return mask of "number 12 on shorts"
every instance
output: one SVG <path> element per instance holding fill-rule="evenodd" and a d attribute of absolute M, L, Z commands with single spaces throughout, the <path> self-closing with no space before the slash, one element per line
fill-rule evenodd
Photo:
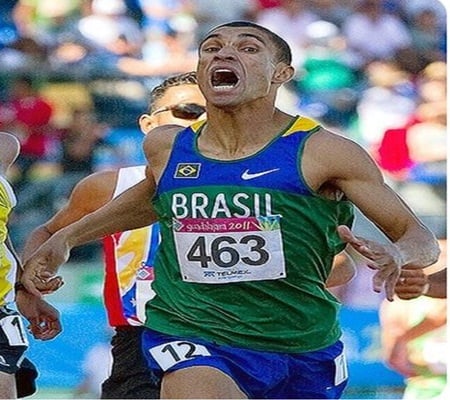
<path fill-rule="evenodd" d="M 176 364 L 193 358 L 199 356 L 209 356 L 211 355 L 207 348 L 204 346 L 185 341 L 174 341 L 151 348 L 149 351 L 151 355 L 159 365 L 164 372 Z"/>

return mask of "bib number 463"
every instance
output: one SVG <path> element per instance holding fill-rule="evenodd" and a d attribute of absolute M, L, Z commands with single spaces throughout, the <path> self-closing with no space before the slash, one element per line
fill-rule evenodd
<path fill-rule="evenodd" d="M 250 266 L 260 266 L 265 264 L 269 259 L 269 255 L 268 251 L 264 249 L 266 242 L 261 236 L 253 235 L 247 235 L 237 240 L 230 236 L 222 236 L 216 238 L 208 245 L 204 235 L 197 238 L 187 253 L 187 259 L 192 262 L 199 262 L 202 268 L 208 268 L 211 262 L 222 268 L 229 268 L 234 266 L 241 262 Z M 248 255 L 244 256 L 240 255 L 236 247 L 240 245 L 249 246 Z"/>
<path fill-rule="evenodd" d="M 240 282 L 261 280 L 280 279 L 286 277 L 285 258 L 283 252 L 283 245 L 279 217 L 258 218 L 254 217 L 244 218 L 194 219 L 188 218 L 176 220 L 173 226 L 174 241 L 178 263 L 183 281 L 212 284 L 223 284 L 231 282 Z"/>

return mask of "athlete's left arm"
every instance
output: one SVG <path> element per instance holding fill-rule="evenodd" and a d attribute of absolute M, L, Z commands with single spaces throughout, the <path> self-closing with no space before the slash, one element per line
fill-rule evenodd
<path fill-rule="evenodd" d="M 392 242 L 391 244 L 382 244 L 362 238 L 355 237 L 349 228 L 343 226 L 337 227 L 341 238 L 365 257 L 371 260 L 370 267 L 377 270 L 374 279 L 374 290 L 379 292 L 384 284 L 387 298 L 392 300 L 395 284 L 399 276 L 401 267 L 406 265 L 410 268 L 423 268 L 436 262 L 440 252 L 438 243 L 432 232 L 416 217 L 412 211 L 396 193 L 385 183 L 381 172 L 369 154 L 358 144 L 348 139 L 324 130 L 312 135 L 307 142 L 301 167 L 306 180 L 311 187 L 318 191 L 325 184 L 334 186 L 345 193 L 346 197 L 356 205 L 368 219 L 381 229 Z"/>
<path fill-rule="evenodd" d="M 334 259 L 331 272 L 326 281 L 326 287 L 330 288 L 343 285 L 351 281 L 355 277 L 356 273 L 356 266 L 354 261 L 350 255 L 346 251 L 342 251 L 342 252 L 336 255 Z"/>

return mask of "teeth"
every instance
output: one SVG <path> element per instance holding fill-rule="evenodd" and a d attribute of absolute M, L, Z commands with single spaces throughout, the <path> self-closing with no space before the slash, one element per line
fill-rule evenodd
<path fill-rule="evenodd" d="M 234 85 L 220 85 L 218 86 L 214 86 L 215 89 L 222 90 L 228 90 L 234 88 Z"/>
<path fill-rule="evenodd" d="M 239 80 L 235 73 L 231 69 L 225 68 L 221 68 L 214 71 L 212 75 L 211 84 L 212 82 L 213 87 L 222 90 L 227 90 L 231 89 L 236 86 Z"/>

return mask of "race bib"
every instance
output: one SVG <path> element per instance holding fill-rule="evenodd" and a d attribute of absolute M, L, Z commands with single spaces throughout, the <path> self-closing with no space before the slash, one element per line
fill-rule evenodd
<path fill-rule="evenodd" d="M 28 346 L 29 344 L 25 329 L 21 318 L 17 315 L 8 315 L 3 317 L 0 321 L 0 327 L 3 331 L 4 334 L 7 339 L 10 346 Z"/>
<path fill-rule="evenodd" d="M 185 361 L 200 356 L 210 356 L 211 354 L 205 346 L 185 341 L 175 341 L 157 346 L 150 349 L 150 353 L 164 372 L 174 365 L 180 362 Z"/>
<path fill-rule="evenodd" d="M 348 379 L 348 374 L 346 358 L 344 353 L 343 353 L 336 357 L 334 361 L 336 370 L 334 382 L 335 386 L 337 386 L 343 382 Z"/>
<path fill-rule="evenodd" d="M 211 284 L 278 279 L 286 277 L 285 264 L 280 226 L 280 215 L 265 217 L 231 218 L 185 218 L 173 220 L 173 230 L 178 262 L 180 266 L 180 272 L 184 281 Z"/>

